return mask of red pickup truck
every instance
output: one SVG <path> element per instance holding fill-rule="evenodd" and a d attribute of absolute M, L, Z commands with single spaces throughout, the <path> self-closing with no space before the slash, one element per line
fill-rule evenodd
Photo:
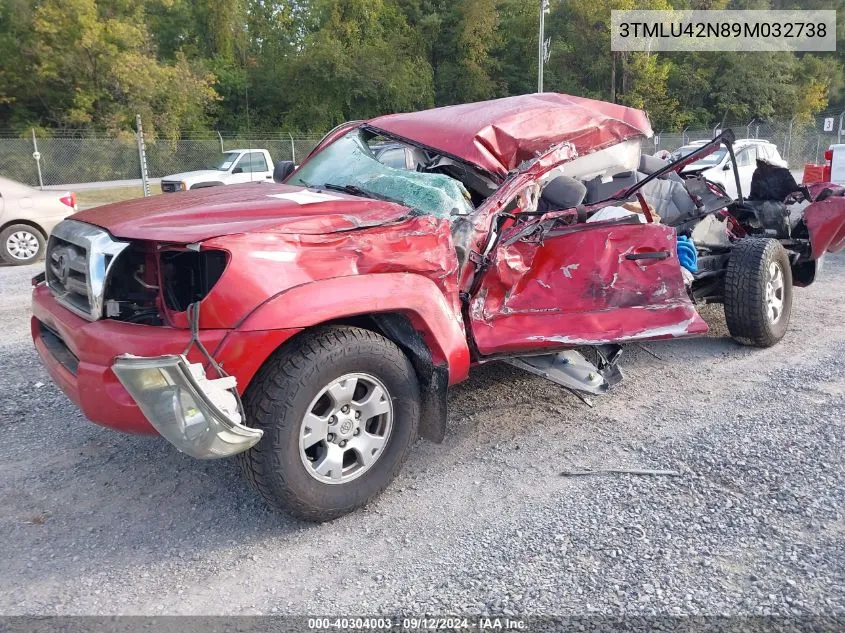
<path fill-rule="evenodd" d="M 311 520 L 328 520 L 359 507 L 387 486 L 403 464 L 418 434 L 439 442 L 445 437 L 447 387 L 465 379 L 473 365 L 500 359 L 546 377 L 586 398 L 601 394 L 619 380 L 622 343 L 699 335 L 708 331 L 694 304 L 723 301 L 731 334 L 746 345 L 771 346 L 785 334 L 791 312 L 793 287 L 812 283 L 825 252 L 845 248 L 845 190 L 830 185 L 778 193 L 778 174 L 763 166 L 755 195 L 730 199 L 720 187 L 698 176 L 682 179 L 682 167 L 724 146 L 733 151 L 730 131 L 672 164 L 641 155 L 642 141 L 653 133 L 643 111 L 567 95 L 539 94 L 350 122 L 329 133 L 301 166 L 277 164 L 277 183 L 243 184 L 118 203 L 78 213 L 55 228 L 48 246 L 45 272 L 34 279 L 32 332 L 37 350 L 54 380 L 92 421 L 124 431 L 161 434 L 181 451 L 200 459 L 237 455 L 248 479 L 268 502 Z M 378 160 L 377 149 L 386 143 L 405 148 L 406 163 L 393 167 Z"/>

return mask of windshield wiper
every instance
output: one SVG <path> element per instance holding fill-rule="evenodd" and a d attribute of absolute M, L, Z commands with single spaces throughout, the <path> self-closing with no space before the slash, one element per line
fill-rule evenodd
<path fill-rule="evenodd" d="M 328 190 L 332 190 L 341 192 L 356 196 L 381 200 L 396 203 L 406 207 L 407 205 L 404 201 L 384 195 L 366 191 L 359 187 L 354 185 L 339 185 L 331 183 L 325 183 L 320 187 Z"/>

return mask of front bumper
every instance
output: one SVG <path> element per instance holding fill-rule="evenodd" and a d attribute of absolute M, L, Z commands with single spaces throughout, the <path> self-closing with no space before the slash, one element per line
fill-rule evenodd
<path fill-rule="evenodd" d="M 91 322 L 77 316 L 57 303 L 46 285 L 42 283 L 33 288 L 31 330 L 36 350 L 53 380 L 90 420 L 98 424 L 126 432 L 157 435 L 156 430 L 118 379 L 112 368 L 116 357 L 126 354 L 148 357 L 182 354 L 190 339 L 190 331 L 168 327 L 133 324 L 106 319 Z M 274 350 L 301 329 L 250 331 L 209 329 L 200 331 L 201 340 L 227 372 L 236 378 L 239 390 L 243 391 L 266 359 Z M 195 349 L 187 356 L 190 363 L 203 362 L 204 358 Z"/>

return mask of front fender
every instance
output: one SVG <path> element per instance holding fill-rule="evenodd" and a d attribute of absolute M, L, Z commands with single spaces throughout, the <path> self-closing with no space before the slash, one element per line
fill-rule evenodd
<path fill-rule="evenodd" d="M 424 276 L 408 273 L 382 273 L 345 277 L 330 278 L 295 286 L 272 297 L 252 311 L 236 329 L 243 332 L 275 330 L 283 328 L 300 329 L 347 317 L 383 313 L 399 313 L 405 315 L 419 332 L 430 349 L 435 363 L 447 363 L 449 373 L 449 384 L 453 384 L 466 378 L 469 372 L 470 354 L 460 314 L 455 312 L 434 282 Z"/>

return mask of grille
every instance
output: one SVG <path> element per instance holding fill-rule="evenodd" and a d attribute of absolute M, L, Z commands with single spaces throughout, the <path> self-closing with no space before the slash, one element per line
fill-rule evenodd
<path fill-rule="evenodd" d="M 108 274 L 116 258 L 128 244 L 116 241 L 104 230 L 94 226 L 73 220 L 65 220 L 55 227 L 48 242 L 45 271 L 47 284 L 57 301 L 76 314 L 90 320 L 101 319 L 105 284 Z"/>
<path fill-rule="evenodd" d="M 48 248 L 47 267 L 47 275 L 48 285 L 53 291 L 65 304 L 73 306 L 76 310 L 91 314 L 91 307 L 88 293 L 87 254 L 85 248 L 54 236 L 50 240 Z"/>
<path fill-rule="evenodd" d="M 177 182 L 173 182 L 161 181 L 161 188 L 162 192 L 176 192 L 181 190 L 181 183 Z"/>

